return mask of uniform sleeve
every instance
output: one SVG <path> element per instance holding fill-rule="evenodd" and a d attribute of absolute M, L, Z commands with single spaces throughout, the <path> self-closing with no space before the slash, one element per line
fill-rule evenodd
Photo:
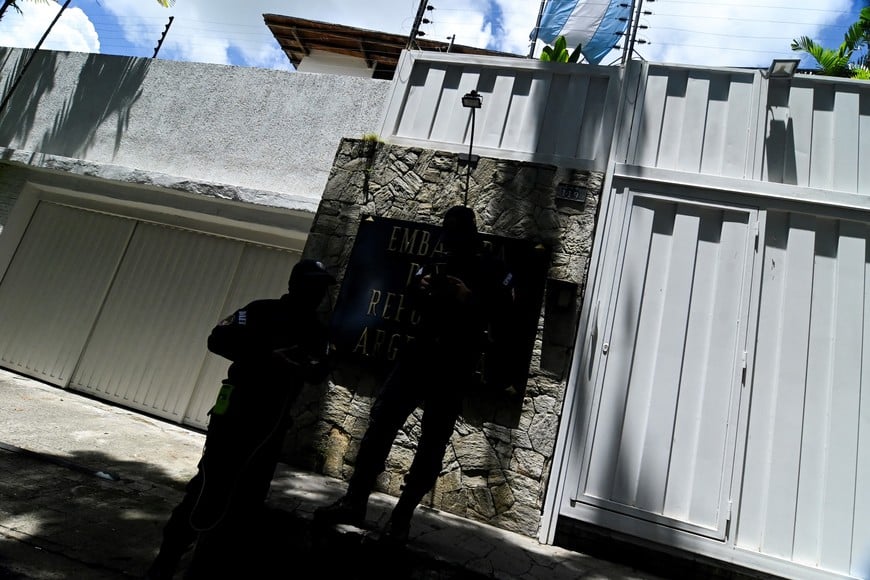
<path fill-rule="evenodd" d="M 269 337 L 258 331 L 251 321 L 250 304 L 224 319 L 212 329 L 207 344 L 209 351 L 234 362 L 249 360 L 259 356 L 264 356 L 271 350 Z"/>

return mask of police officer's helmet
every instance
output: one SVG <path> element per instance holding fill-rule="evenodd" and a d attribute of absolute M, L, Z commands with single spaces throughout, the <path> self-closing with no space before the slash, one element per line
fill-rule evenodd
<path fill-rule="evenodd" d="M 292 269 L 288 284 L 288 288 L 301 287 L 325 287 L 336 283 L 335 277 L 329 273 L 323 263 L 317 260 L 309 259 L 305 259 L 298 262 Z"/>

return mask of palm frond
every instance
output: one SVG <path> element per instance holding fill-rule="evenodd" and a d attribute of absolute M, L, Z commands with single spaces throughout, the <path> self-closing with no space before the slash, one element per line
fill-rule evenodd
<path fill-rule="evenodd" d="M 842 54 L 846 50 L 851 54 L 864 39 L 866 32 L 863 24 L 859 21 L 854 23 L 849 27 L 844 35 L 844 41 L 841 45 L 840 49 Z"/>
<path fill-rule="evenodd" d="M 807 36 L 803 36 L 792 41 L 791 48 L 794 51 L 801 51 L 809 54 L 818 60 L 818 56 L 825 50 L 823 47 Z"/>
<path fill-rule="evenodd" d="M 870 81 L 870 68 L 863 66 L 856 66 L 851 69 L 851 77 L 860 80 Z"/>

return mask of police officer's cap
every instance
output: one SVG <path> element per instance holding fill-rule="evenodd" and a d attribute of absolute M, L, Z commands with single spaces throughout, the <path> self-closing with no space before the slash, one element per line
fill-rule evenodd
<path fill-rule="evenodd" d="M 289 281 L 289 285 L 291 286 L 298 282 L 303 283 L 319 282 L 329 285 L 336 283 L 335 277 L 329 273 L 323 263 L 317 260 L 309 259 L 305 259 L 298 262 L 292 269 Z"/>
<path fill-rule="evenodd" d="M 453 206 L 445 213 L 442 224 L 441 241 L 449 246 L 464 246 L 473 243 L 477 233 L 476 221 L 474 211 L 466 206 Z"/>

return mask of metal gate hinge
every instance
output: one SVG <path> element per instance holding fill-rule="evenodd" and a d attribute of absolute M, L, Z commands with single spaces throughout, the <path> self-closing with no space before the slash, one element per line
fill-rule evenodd
<path fill-rule="evenodd" d="M 604 343 L 602 346 L 602 354 L 606 355 L 608 353 L 609 349 L 609 343 Z"/>

